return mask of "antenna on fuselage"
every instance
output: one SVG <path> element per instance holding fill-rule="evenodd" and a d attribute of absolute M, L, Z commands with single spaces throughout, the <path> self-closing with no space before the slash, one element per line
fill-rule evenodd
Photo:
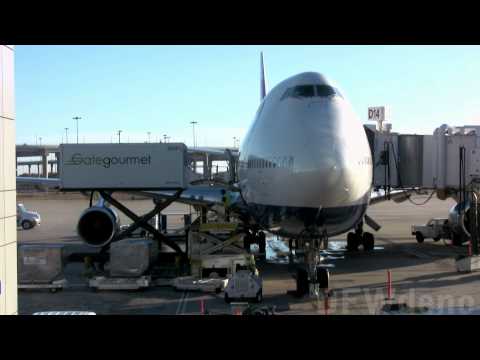
<path fill-rule="evenodd" d="M 260 60 L 261 64 L 260 75 L 260 99 L 261 101 L 265 98 L 267 91 L 266 79 L 265 72 L 263 56 L 263 52 L 261 52 Z"/>

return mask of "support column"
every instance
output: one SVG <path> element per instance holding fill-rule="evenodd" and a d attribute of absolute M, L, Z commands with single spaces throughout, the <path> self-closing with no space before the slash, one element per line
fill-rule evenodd
<path fill-rule="evenodd" d="M 53 153 L 55 154 L 56 167 L 56 171 L 57 177 L 60 177 L 59 170 L 59 153 L 57 152 Z"/>
<path fill-rule="evenodd" d="M 43 177 L 49 178 L 48 177 L 48 161 L 47 159 L 48 153 L 45 152 L 42 156 L 42 173 Z"/>
<path fill-rule="evenodd" d="M 210 163 L 208 154 L 205 154 L 203 161 L 203 177 L 206 178 L 210 179 L 211 177 L 211 161 Z"/>
<path fill-rule="evenodd" d="M 28 168 L 28 175 L 31 176 L 31 166 L 29 163 Z"/>

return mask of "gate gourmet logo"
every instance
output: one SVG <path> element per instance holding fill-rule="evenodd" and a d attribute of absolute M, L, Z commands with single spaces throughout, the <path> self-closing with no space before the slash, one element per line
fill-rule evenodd
<path fill-rule="evenodd" d="M 137 156 L 85 156 L 80 153 L 74 153 L 70 159 L 64 162 L 64 165 L 69 165 L 78 166 L 82 165 L 91 166 L 101 166 L 105 168 L 109 168 L 116 165 L 129 166 L 151 166 L 151 155 Z"/>

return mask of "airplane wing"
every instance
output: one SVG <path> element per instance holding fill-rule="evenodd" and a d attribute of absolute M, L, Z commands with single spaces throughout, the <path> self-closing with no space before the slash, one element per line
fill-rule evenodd
<path fill-rule="evenodd" d="M 226 203 L 231 203 L 232 196 L 236 198 L 230 190 L 228 185 L 223 186 L 218 184 L 214 186 L 192 186 L 186 189 L 181 193 L 176 201 L 184 204 L 205 206 L 220 205 L 225 205 Z M 35 186 L 42 188 L 59 189 L 60 185 L 60 178 L 21 177 L 16 178 L 17 184 L 23 184 Z M 175 195 L 176 191 L 172 190 L 158 191 L 150 191 L 134 190 L 130 191 L 126 190 L 119 191 L 117 192 L 129 193 L 148 197 L 160 200 L 163 199 L 172 199 Z"/>
<path fill-rule="evenodd" d="M 213 205 L 221 205 L 225 204 L 227 194 L 228 190 L 227 187 L 219 186 L 192 186 L 181 192 L 176 201 L 182 203 L 190 205 L 210 206 Z M 145 196 L 159 200 L 164 199 L 172 199 L 175 195 L 175 191 L 171 190 L 164 191 L 133 191 L 129 193 Z"/>
<path fill-rule="evenodd" d="M 23 184 L 36 186 L 49 188 L 58 189 L 60 185 L 60 179 L 58 178 L 51 178 L 29 177 L 23 177 L 21 176 L 16 178 L 16 183 L 19 184 Z"/>

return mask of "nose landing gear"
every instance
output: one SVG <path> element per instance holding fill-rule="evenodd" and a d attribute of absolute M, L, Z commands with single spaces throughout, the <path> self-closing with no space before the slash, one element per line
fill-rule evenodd
<path fill-rule="evenodd" d="M 295 276 L 296 282 L 296 291 L 295 293 L 297 297 L 302 297 L 308 294 L 318 296 L 320 290 L 330 289 L 330 274 L 328 269 L 321 266 L 317 265 L 310 274 L 305 268 L 301 267 L 297 268 L 297 271 Z"/>
<path fill-rule="evenodd" d="M 328 289 L 330 286 L 330 274 L 327 268 L 323 267 L 321 263 L 320 251 L 323 243 L 323 248 L 326 249 L 328 245 L 328 238 L 326 232 L 324 232 L 320 235 L 320 239 L 309 240 L 301 239 L 296 239 L 296 243 L 301 242 L 304 250 L 304 260 L 303 264 L 298 266 L 295 274 L 296 284 L 296 289 L 295 296 L 300 297 L 309 294 L 314 297 L 318 297 L 320 293 L 320 290 Z"/>
<path fill-rule="evenodd" d="M 259 254 L 261 259 L 265 259 L 266 255 L 266 236 L 264 232 L 262 231 L 258 231 L 254 232 L 250 230 L 245 234 L 244 239 L 244 247 L 247 252 L 250 252 L 250 245 L 255 243 L 258 244 L 259 250 Z"/>

